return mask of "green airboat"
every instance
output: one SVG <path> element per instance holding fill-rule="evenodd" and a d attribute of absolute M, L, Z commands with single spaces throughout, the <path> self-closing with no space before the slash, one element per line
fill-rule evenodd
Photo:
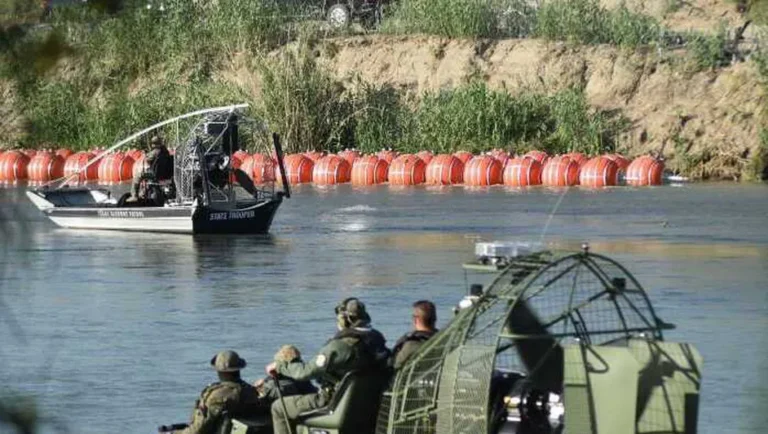
<path fill-rule="evenodd" d="M 697 429 L 698 398 L 701 382 L 702 358 L 691 344 L 664 341 L 663 332 L 673 326 L 658 319 L 647 295 L 635 278 L 617 262 L 584 248 L 579 252 L 536 251 L 525 246 L 496 243 L 479 248 L 478 261 L 464 265 L 468 269 L 498 273 L 484 291 L 476 285 L 460 304 L 452 321 L 428 342 L 392 377 L 351 372 L 342 382 L 329 408 L 303 416 L 296 434 L 374 433 L 378 434 L 511 433 L 577 433 L 608 434 L 695 433 Z M 248 420 L 233 419 L 225 431 L 233 433 L 264 432 Z"/>

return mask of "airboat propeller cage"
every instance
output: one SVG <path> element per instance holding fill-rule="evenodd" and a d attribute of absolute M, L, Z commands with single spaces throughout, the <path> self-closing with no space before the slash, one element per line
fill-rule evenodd
<path fill-rule="evenodd" d="M 510 245 L 477 247 L 478 258 L 502 258 L 510 264 L 497 275 L 484 293 L 470 308 L 459 311 L 448 326 L 421 347 L 397 373 L 380 409 L 377 433 L 444 433 L 551 432 L 524 430 L 525 423 L 520 421 L 521 407 L 515 408 L 508 403 L 520 401 L 520 396 L 535 390 L 542 396 L 558 396 L 564 404 L 564 427 L 568 433 L 695 433 L 702 360 L 693 345 L 663 342 L 664 323 L 658 319 L 645 291 L 631 274 L 617 262 L 586 250 L 576 253 L 528 250 Z"/>

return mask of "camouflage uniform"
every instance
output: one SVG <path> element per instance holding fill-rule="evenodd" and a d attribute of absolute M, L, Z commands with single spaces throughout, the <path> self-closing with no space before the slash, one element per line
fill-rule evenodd
<path fill-rule="evenodd" d="M 158 136 L 151 139 L 152 144 L 152 148 L 146 156 L 143 164 L 145 169 L 142 173 L 139 179 L 134 179 L 132 187 L 132 196 L 137 198 L 140 184 L 143 179 L 150 179 L 154 178 L 157 181 L 168 180 L 173 178 L 173 162 L 169 151 Z"/>
<path fill-rule="evenodd" d="M 280 362 L 276 363 L 276 370 L 278 374 L 297 380 L 316 379 L 322 386 L 320 393 L 288 397 L 284 399 L 288 419 L 294 424 L 299 414 L 325 406 L 329 403 L 336 385 L 349 371 L 360 370 L 384 369 L 390 353 L 385 344 L 385 339 L 381 333 L 370 327 L 370 318 L 365 311 L 365 306 L 356 299 L 347 299 L 337 307 L 340 330 L 333 338 L 329 340 L 311 362 L 307 363 L 296 361 L 290 363 Z M 271 405 L 274 434 L 285 434 L 295 431 L 286 425 L 283 404 L 278 400 Z"/>
<path fill-rule="evenodd" d="M 214 434 L 220 426 L 224 413 L 234 416 L 256 413 L 260 407 L 265 410 L 266 406 L 263 400 L 259 398 L 256 388 L 239 379 L 225 380 L 212 384 L 205 388 L 196 402 L 192 417 L 192 421 L 188 427 L 180 431 L 176 431 L 176 434 Z M 240 358 L 234 351 L 222 351 L 211 360 L 211 365 L 219 372 L 229 373 L 238 372 L 246 365 L 245 360 Z"/>
<path fill-rule="evenodd" d="M 309 381 L 299 381 L 280 375 L 276 379 L 270 376 L 263 380 L 263 384 L 258 388 L 261 398 L 270 403 L 278 399 L 280 393 L 284 396 L 290 396 L 317 393 L 317 388 Z M 284 345 L 278 350 L 273 359 L 276 362 L 284 362 L 289 363 L 302 361 L 300 352 L 295 346 L 289 345 Z"/>
<path fill-rule="evenodd" d="M 437 333 L 437 329 L 430 331 L 413 331 L 406 334 L 397 341 L 392 351 L 394 359 L 394 368 L 399 369 L 404 365 L 408 358 L 418 350 L 423 344 L 425 342 Z"/>

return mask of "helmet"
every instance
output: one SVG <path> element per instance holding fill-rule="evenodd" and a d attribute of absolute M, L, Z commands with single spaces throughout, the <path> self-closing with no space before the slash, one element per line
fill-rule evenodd
<path fill-rule="evenodd" d="M 246 361 L 239 356 L 235 351 L 227 350 L 219 353 L 211 359 L 210 364 L 217 372 L 238 372 L 246 366 Z"/>
<path fill-rule="evenodd" d="M 301 359 L 301 355 L 299 351 L 295 346 L 291 345 L 283 345 L 274 356 L 274 361 L 291 362 L 295 360 Z"/>
<path fill-rule="evenodd" d="M 353 297 L 344 300 L 336 306 L 335 311 L 337 318 L 337 322 L 340 328 L 348 328 L 354 326 L 363 326 L 369 324 L 371 319 L 366 310 L 364 303 L 358 299 Z"/>

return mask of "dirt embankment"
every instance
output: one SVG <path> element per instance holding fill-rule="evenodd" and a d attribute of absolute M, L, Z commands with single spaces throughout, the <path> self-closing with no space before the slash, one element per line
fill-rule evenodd
<path fill-rule="evenodd" d="M 740 63 L 715 71 L 689 73 L 678 63 L 655 52 L 630 52 L 607 46 L 587 47 L 533 40 L 474 41 L 470 40 L 448 40 L 431 37 L 391 37 L 375 36 L 331 40 L 320 52 L 324 62 L 341 78 L 359 73 L 365 80 L 377 83 L 387 83 L 417 92 L 455 87 L 474 79 L 484 80 L 490 87 L 514 93 L 529 91 L 551 93 L 571 87 L 584 89 L 590 103 L 598 109 L 619 110 L 631 121 L 631 130 L 621 141 L 621 151 L 631 155 L 653 152 L 662 154 L 668 160 L 667 167 L 701 178 L 738 179 L 760 151 L 760 126 L 767 99 L 759 75 L 751 63 Z"/>

